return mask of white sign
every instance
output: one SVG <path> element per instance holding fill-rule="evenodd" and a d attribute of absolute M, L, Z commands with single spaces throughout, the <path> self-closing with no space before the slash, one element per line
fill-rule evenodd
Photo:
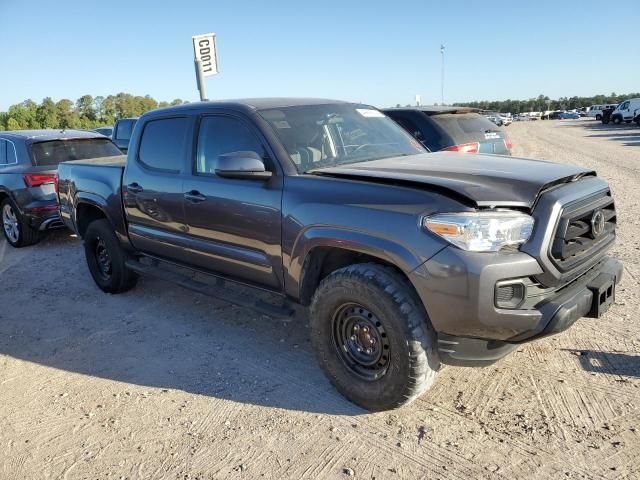
<path fill-rule="evenodd" d="M 202 73 L 205 77 L 214 75 L 218 73 L 218 69 L 216 48 L 215 33 L 210 33 L 206 34 L 192 36 L 195 60 L 199 60 Z"/>

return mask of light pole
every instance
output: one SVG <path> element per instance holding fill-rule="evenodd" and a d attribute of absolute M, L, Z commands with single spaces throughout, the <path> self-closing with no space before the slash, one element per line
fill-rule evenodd
<path fill-rule="evenodd" d="M 441 44 L 440 50 L 441 54 L 441 104 L 444 105 L 444 72 L 445 72 L 444 68 L 445 62 L 444 64 L 445 58 L 445 48 L 444 44 Z"/>

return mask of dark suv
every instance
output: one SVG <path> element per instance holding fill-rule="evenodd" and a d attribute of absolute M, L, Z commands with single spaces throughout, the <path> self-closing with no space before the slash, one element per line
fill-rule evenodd
<path fill-rule="evenodd" d="M 121 153 L 110 140 L 97 133 L 71 130 L 0 131 L 0 209 L 5 237 L 12 246 L 21 247 L 37 243 L 42 231 L 63 226 L 58 213 L 58 206 L 55 190 L 56 175 L 58 163 L 62 161 L 119 155 Z"/>
<path fill-rule="evenodd" d="M 394 120 L 432 152 L 437 151 L 454 151 L 466 153 L 478 153 L 511 155 L 512 142 L 505 132 L 488 119 L 478 113 L 477 109 L 462 107 L 430 106 L 411 107 L 383 109 L 383 112 Z"/>

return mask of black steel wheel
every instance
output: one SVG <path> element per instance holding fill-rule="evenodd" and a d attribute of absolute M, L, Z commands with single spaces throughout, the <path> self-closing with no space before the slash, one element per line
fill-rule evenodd
<path fill-rule="evenodd" d="M 379 379 L 386 373 L 390 362 L 390 344 L 388 336 L 381 321 L 371 312 L 363 306 L 357 303 L 347 303 L 337 309 L 332 319 L 334 344 L 338 354 L 346 367 L 356 375 L 365 380 L 372 381 Z"/>
<path fill-rule="evenodd" d="M 126 267 L 127 254 L 121 246 L 109 222 L 104 218 L 90 223 L 84 235 L 85 256 L 89 270 L 96 284 L 104 291 L 110 293 L 120 293 L 131 289 L 136 283 L 137 275 Z"/>
<path fill-rule="evenodd" d="M 96 261 L 98 268 L 98 272 L 103 279 L 107 280 L 111 277 L 112 273 L 112 263 L 110 255 L 106 246 L 105 240 L 101 237 L 97 237 L 95 244 L 95 253 Z"/>
<path fill-rule="evenodd" d="M 310 320 L 312 343 L 321 367 L 336 389 L 355 404 L 372 411 L 380 411 L 396 408 L 411 402 L 430 387 L 439 368 L 439 362 L 435 347 L 435 335 L 425 310 L 413 288 L 404 276 L 390 267 L 368 263 L 353 265 L 336 270 L 323 279 L 314 294 L 310 311 Z"/>

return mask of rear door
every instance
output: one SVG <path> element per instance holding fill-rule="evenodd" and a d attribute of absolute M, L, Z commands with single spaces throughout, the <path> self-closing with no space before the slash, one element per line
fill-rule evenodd
<path fill-rule="evenodd" d="M 193 128 L 193 117 L 187 116 L 154 117 L 144 123 L 138 142 L 132 146 L 133 151 L 129 153 L 122 184 L 122 195 L 130 240 L 133 246 L 142 252 L 179 261 L 184 260 L 185 256 L 183 241 L 187 229 L 184 218 L 183 197 L 183 183 L 186 172 L 187 159 L 191 151 Z"/>
<path fill-rule="evenodd" d="M 281 290 L 283 285 L 281 249 L 281 222 L 282 178 L 263 138 L 248 120 L 234 114 L 203 115 L 199 121 L 197 145 L 190 173 L 184 184 L 186 222 L 188 227 L 191 262 L 199 266 L 246 282 Z M 220 155 L 241 151 L 255 152 L 264 159 L 267 170 L 274 172 L 269 180 L 255 180 L 223 178 L 215 174 L 217 160 Z"/>

